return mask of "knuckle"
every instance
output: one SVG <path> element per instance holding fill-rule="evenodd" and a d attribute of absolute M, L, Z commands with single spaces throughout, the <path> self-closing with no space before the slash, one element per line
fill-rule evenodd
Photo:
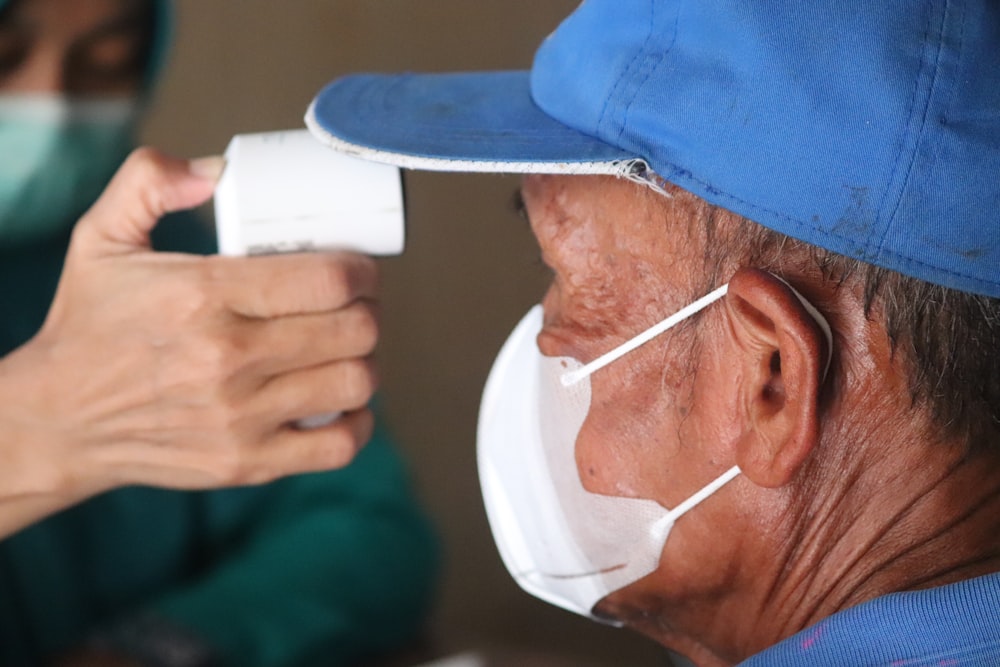
<path fill-rule="evenodd" d="M 159 153 L 154 149 L 148 146 L 140 146 L 133 149 L 127 157 L 125 163 L 136 167 L 143 164 L 152 164 L 157 162 L 159 158 Z"/>
<path fill-rule="evenodd" d="M 348 279 L 353 293 L 357 294 L 362 292 L 369 293 L 377 292 L 378 288 L 380 275 L 378 270 L 378 266 L 373 258 L 365 255 L 357 255 L 353 264 L 353 270 L 349 275 Z"/>
<path fill-rule="evenodd" d="M 243 416 L 240 410 L 230 407 L 219 411 L 217 433 L 214 439 L 210 465 L 211 474 L 219 486 L 242 486 L 264 482 L 268 476 L 273 476 L 270 470 L 262 464 L 261 458 L 256 452 L 253 438 L 248 437 L 243 422 Z"/>
<path fill-rule="evenodd" d="M 124 162 L 123 171 L 140 181 L 151 181 L 160 179 L 163 173 L 164 159 L 162 154 L 153 148 L 143 146 L 133 150 Z"/>
<path fill-rule="evenodd" d="M 351 308 L 348 324 L 350 333 L 358 342 L 363 354 L 368 354 L 375 349 L 379 335 L 379 321 L 374 308 L 369 304 L 360 302 Z"/>
<path fill-rule="evenodd" d="M 238 258 L 235 262 L 230 258 L 218 255 L 209 255 L 201 258 L 202 278 L 205 284 L 213 284 L 223 282 L 234 268 L 242 263 Z"/>
<path fill-rule="evenodd" d="M 196 382 L 203 383 L 206 389 L 211 392 L 214 401 L 226 409 L 228 399 L 226 389 L 228 382 L 236 373 L 239 368 L 237 346 L 235 342 L 228 338 L 206 335 L 195 335 L 191 340 L 190 366 Z M 228 426 L 225 416 L 221 423 Z"/>
<path fill-rule="evenodd" d="M 222 437 L 214 443 L 216 447 L 210 465 L 210 472 L 216 482 L 220 486 L 230 486 L 243 484 L 250 471 L 250 467 L 238 439 L 231 437 Z"/>
<path fill-rule="evenodd" d="M 342 371 L 341 392 L 349 407 L 357 407 L 365 404 L 371 399 L 377 387 L 377 377 L 374 363 L 366 359 L 359 359 L 346 362 Z"/>
<path fill-rule="evenodd" d="M 176 395 L 186 394 L 191 401 L 198 401 L 213 414 L 208 421 L 213 429 L 222 430 L 235 426 L 236 418 L 232 413 L 231 401 L 236 379 L 244 366 L 237 342 L 220 338 L 205 331 L 193 331 L 174 338 L 168 345 L 172 347 L 157 364 L 155 385 Z"/>
<path fill-rule="evenodd" d="M 319 277 L 322 292 L 327 298 L 331 306 L 340 307 L 350 302 L 353 298 L 353 290 L 351 286 L 347 269 L 343 262 L 331 257 L 324 256 Z"/>
<path fill-rule="evenodd" d="M 222 452 L 233 453 L 238 451 L 245 439 L 241 434 L 242 430 L 243 412 L 237 408 L 234 401 L 225 396 L 221 390 L 213 391 L 212 426 L 218 440 L 218 450 Z"/>
<path fill-rule="evenodd" d="M 234 480 L 233 485 L 242 486 L 253 486 L 268 483 L 280 477 L 284 473 L 262 465 L 251 465 L 246 461 L 238 470 L 238 478 Z"/>
<path fill-rule="evenodd" d="M 334 305 L 342 306 L 354 300 L 362 291 L 362 286 L 377 281 L 377 266 L 373 258 L 359 254 L 349 253 L 338 253 L 319 256 L 323 267 L 323 279 L 326 291 Z"/>
<path fill-rule="evenodd" d="M 170 294 L 161 305 L 170 313 L 185 323 L 192 322 L 202 322 L 205 315 L 211 311 L 212 307 L 211 299 L 200 280 L 182 280 L 175 283 Z"/>
<path fill-rule="evenodd" d="M 357 413 L 357 425 L 355 433 L 357 449 L 363 447 L 371 438 L 374 432 L 375 421 L 373 413 L 369 410 L 365 410 Z"/>
<path fill-rule="evenodd" d="M 195 328 L 204 328 L 213 312 L 218 310 L 218 301 L 210 285 L 206 283 L 202 271 L 196 266 L 172 266 L 144 285 L 144 295 L 145 309 L 156 321 L 179 328 L 182 332 Z"/>
<path fill-rule="evenodd" d="M 357 453 L 359 446 L 353 437 L 348 436 L 341 439 L 341 446 L 332 449 L 326 463 L 328 467 L 336 469 L 342 468 L 350 464 L 353 460 Z"/>
<path fill-rule="evenodd" d="M 322 452 L 322 463 L 325 467 L 334 468 L 342 468 L 350 463 L 370 436 L 355 424 L 352 428 L 344 428 L 331 430 L 327 445 Z"/>
<path fill-rule="evenodd" d="M 191 287 L 205 305 L 210 306 L 215 309 L 222 309 L 224 305 L 222 298 L 225 284 L 232 280 L 232 276 L 234 264 L 225 260 L 229 258 L 218 256 L 200 257 L 195 274 L 191 281 Z"/>
<path fill-rule="evenodd" d="M 190 365 L 194 367 L 198 376 L 218 385 L 233 377 L 246 367 L 252 356 L 254 344 L 253 323 L 224 317 L 218 312 L 212 299 L 201 290 L 192 287 L 177 296 L 173 309 L 179 338 L 184 341 Z"/>
<path fill-rule="evenodd" d="M 246 409 L 246 402 L 240 400 L 222 386 L 217 385 L 205 388 L 202 393 L 202 397 L 198 399 L 199 407 L 198 422 L 211 437 L 212 447 L 209 451 L 227 456 L 235 456 L 253 439 L 248 436 L 253 432 L 253 415 Z"/>
<path fill-rule="evenodd" d="M 350 422 L 350 427 L 347 431 L 346 440 L 346 444 L 349 445 L 349 453 L 351 458 L 361 450 L 371 438 L 374 431 L 374 417 L 370 410 L 365 409 L 352 414 Z"/>

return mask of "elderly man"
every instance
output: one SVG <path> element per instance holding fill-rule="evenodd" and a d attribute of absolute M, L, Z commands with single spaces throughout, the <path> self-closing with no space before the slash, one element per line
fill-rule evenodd
<path fill-rule="evenodd" d="M 703 665 L 999 665 L 1000 647 L 1000 7 L 986 0 L 831 0 L 819 3 L 775 0 L 588 0 L 541 46 L 531 72 L 348 77 L 323 89 L 306 118 L 314 132 L 334 148 L 407 167 L 528 173 L 522 188 L 524 209 L 555 278 L 541 308 L 524 319 L 501 352 L 484 395 L 479 442 L 480 473 L 492 527 L 505 562 L 522 587 L 568 609 L 635 628 Z"/>

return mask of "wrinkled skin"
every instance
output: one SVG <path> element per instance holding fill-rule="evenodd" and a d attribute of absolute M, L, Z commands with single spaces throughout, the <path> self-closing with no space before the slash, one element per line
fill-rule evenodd
<path fill-rule="evenodd" d="M 929 435 L 927 417 L 911 404 L 905 373 L 877 317 L 867 317 L 858 291 L 829 284 L 805 263 L 788 262 L 788 279 L 819 308 L 834 330 L 832 351 L 819 327 L 786 286 L 771 275 L 735 261 L 718 267 L 730 293 L 699 315 L 592 375 L 592 406 L 576 443 L 577 468 L 585 488 L 594 493 L 651 499 L 672 508 L 734 464 L 743 474 L 679 520 L 665 545 L 658 570 L 600 601 L 594 611 L 617 618 L 705 666 L 734 664 L 837 611 L 888 592 L 937 585 L 1000 570 L 1000 476 L 997 456 L 965 457 L 963 443 L 938 441 Z M 543 354 L 592 360 L 718 286 L 706 264 L 705 203 L 675 187 L 670 200 L 631 182 L 602 177 L 528 176 L 521 187 L 525 209 L 554 280 L 544 300 L 545 326 L 537 341 Z M 717 238 L 725 238 L 727 219 L 723 211 Z"/>

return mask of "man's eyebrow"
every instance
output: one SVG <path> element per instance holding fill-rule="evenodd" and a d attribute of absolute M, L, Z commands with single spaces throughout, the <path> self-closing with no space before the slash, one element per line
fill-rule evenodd
<path fill-rule="evenodd" d="M 512 211 L 518 215 L 518 217 L 525 221 L 530 223 L 530 221 L 521 189 L 517 188 L 512 194 L 509 204 Z"/>

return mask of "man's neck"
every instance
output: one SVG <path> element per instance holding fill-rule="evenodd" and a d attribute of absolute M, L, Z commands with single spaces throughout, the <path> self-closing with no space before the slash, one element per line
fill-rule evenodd
<path fill-rule="evenodd" d="M 746 656 L 754 653 L 839 611 L 892 592 L 930 588 L 1000 571 L 1000 463 L 995 455 L 964 456 L 958 448 L 940 444 L 940 451 L 911 443 L 870 458 L 867 465 L 833 473 L 855 477 L 850 485 L 839 484 L 839 494 L 817 493 L 812 508 L 799 514 L 789 532 L 798 538 L 789 545 L 783 566 L 762 594 L 758 625 L 743 637 Z M 939 458 L 939 465 L 928 465 L 928 458 Z"/>
<path fill-rule="evenodd" d="M 1000 461 L 989 462 L 986 456 L 969 458 L 957 453 L 937 452 L 942 465 L 928 466 L 926 445 L 889 451 L 859 467 L 809 471 L 813 478 L 840 478 L 840 482 L 812 495 L 816 502 L 793 509 L 771 532 L 772 540 L 757 563 L 749 563 L 731 591 L 722 592 L 710 602 L 668 614 L 674 619 L 684 619 L 680 627 L 668 622 L 639 630 L 691 658 L 699 667 L 722 667 L 736 663 L 840 611 L 888 593 L 934 587 L 1000 571 Z M 853 477 L 852 484 L 843 484 L 843 477 Z"/>

